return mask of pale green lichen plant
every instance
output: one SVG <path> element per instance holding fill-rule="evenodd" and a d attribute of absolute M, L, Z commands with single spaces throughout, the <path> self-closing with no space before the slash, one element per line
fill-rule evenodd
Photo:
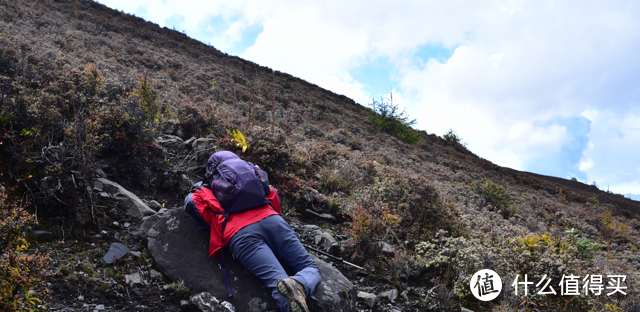
<path fill-rule="evenodd" d="M 242 147 L 242 151 L 244 152 L 247 150 L 248 146 L 246 142 L 246 140 L 243 134 L 238 130 L 227 130 L 227 133 L 233 137 L 234 141 L 236 141 L 237 145 L 237 146 Z"/>

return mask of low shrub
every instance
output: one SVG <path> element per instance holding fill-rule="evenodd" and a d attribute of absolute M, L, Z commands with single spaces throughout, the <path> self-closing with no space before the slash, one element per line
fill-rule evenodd
<path fill-rule="evenodd" d="M 49 297 L 49 290 L 40 286 L 48 275 L 48 256 L 29 251 L 30 245 L 25 236 L 25 231 L 31 226 L 37 224 L 34 217 L 24 209 L 25 204 L 9 198 L 6 189 L 0 185 L 0 311 L 38 311 L 47 309 L 43 300 Z"/>
<path fill-rule="evenodd" d="M 412 126 L 417 123 L 417 119 L 410 120 L 408 115 L 405 110 L 401 111 L 398 105 L 393 103 L 393 95 L 390 91 L 388 102 L 383 99 L 379 102 L 374 99 L 371 104 L 372 108 L 368 115 L 369 118 L 373 124 L 384 131 L 397 137 L 402 141 L 409 144 L 416 145 L 421 139 L 420 132 L 413 129 Z"/>
<path fill-rule="evenodd" d="M 447 133 L 443 135 L 443 139 L 445 139 L 445 140 L 453 143 L 460 144 L 466 147 L 467 143 L 463 143 L 462 139 L 457 133 L 457 132 L 450 129 Z"/>
<path fill-rule="evenodd" d="M 471 182 L 471 190 L 475 193 L 481 196 L 490 204 L 502 214 L 506 218 L 513 216 L 516 212 L 513 206 L 513 201 L 511 197 L 504 187 L 494 183 L 491 180 L 484 179 Z"/>

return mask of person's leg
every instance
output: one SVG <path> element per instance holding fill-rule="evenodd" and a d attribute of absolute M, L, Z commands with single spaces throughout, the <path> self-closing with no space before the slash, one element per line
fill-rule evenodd
<path fill-rule="evenodd" d="M 309 255 L 289 225 L 278 215 L 272 215 L 256 223 L 263 231 L 266 242 L 280 262 L 295 274 L 292 278 L 299 282 L 304 286 L 307 296 L 311 295 L 322 280 L 322 275 L 317 265 Z"/>
<path fill-rule="evenodd" d="M 261 227 L 254 223 L 243 228 L 232 237 L 229 242 L 229 247 L 237 259 L 253 274 L 263 281 L 266 287 L 272 291 L 272 295 L 281 311 L 285 312 L 289 312 L 289 300 L 277 291 L 277 280 L 289 277 L 272 251 L 263 238 Z"/>

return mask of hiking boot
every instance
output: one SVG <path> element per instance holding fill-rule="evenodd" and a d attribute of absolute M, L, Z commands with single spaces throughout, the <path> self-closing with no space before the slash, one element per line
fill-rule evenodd
<path fill-rule="evenodd" d="M 290 312 L 310 312 L 306 303 L 306 292 L 304 286 L 299 282 L 291 278 L 279 279 L 277 283 L 277 288 L 280 294 L 286 297 L 289 301 Z"/>

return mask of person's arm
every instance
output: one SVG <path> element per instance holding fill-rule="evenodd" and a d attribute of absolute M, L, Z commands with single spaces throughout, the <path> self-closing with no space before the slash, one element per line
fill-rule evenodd
<path fill-rule="evenodd" d="M 209 249 L 210 253 L 210 257 L 214 258 L 218 256 L 221 244 L 222 244 L 221 228 L 224 217 L 220 214 L 215 214 L 211 211 L 223 211 L 213 193 L 208 188 L 203 188 L 199 191 L 195 191 L 192 197 L 201 215 L 210 226 L 210 244 Z"/>
<path fill-rule="evenodd" d="M 267 199 L 271 202 L 272 206 L 277 213 L 280 214 L 281 214 L 281 210 L 279 198 L 276 190 L 272 188 L 270 188 L 270 192 L 267 197 Z"/>

